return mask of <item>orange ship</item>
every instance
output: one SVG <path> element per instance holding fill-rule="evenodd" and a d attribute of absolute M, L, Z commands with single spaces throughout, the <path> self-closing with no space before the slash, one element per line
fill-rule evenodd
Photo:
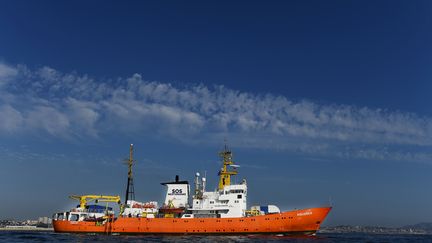
<path fill-rule="evenodd" d="M 195 177 L 195 188 L 191 199 L 189 196 L 190 188 L 188 181 L 180 181 L 178 175 L 173 182 L 162 183 L 167 189 L 165 201 L 162 207 L 158 208 L 157 202 L 151 202 L 141 203 L 134 200 L 132 171 L 133 155 L 133 145 L 130 149 L 130 157 L 127 161 L 129 165 L 129 169 L 125 203 L 121 204 L 119 196 L 90 195 L 76 196 L 70 197 L 80 201 L 78 207 L 66 212 L 56 213 L 53 217 L 53 225 L 55 232 L 84 233 L 133 234 L 315 234 L 331 209 L 331 207 L 312 208 L 282 212 L 275 205 L 253 206 L 247 209 L 247 184 L 245 179 L 239 184 L 231 184 L 231 176 L 236 175 L 238 166 L 232 162 L 232 153 L 226 147 L 220 154 L 223 160 L 223 165 L 219 173 L 219 184 L 217 189 L 212 191 L 206 191 L 206 178 L 197 173 Z M 120 211 L 118 215 L 107 205 L 111 202 L 120 204 Z M 106 206 L 94 205 L 88 205 L 90 201 L 101 202 L 107 202 Z"/>

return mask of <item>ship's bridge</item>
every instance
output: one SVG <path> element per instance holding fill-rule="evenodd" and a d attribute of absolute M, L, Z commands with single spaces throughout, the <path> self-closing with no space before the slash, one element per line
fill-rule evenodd
<path fill-rule="evenodd" d="M 201 199 L 197 198 L 193 200 L 192 212 L 193 212 L 195 217 L 200 217 L 200 215 L 207 217 L 211 216 L 216 217 L 226 218 L 231 217 L 244 217 L 247 206 L 247 187 L 246 182 L 242 184 L 225 186 L 223 190 L 219 190 L 211 192 L 204 192 Z"/>
<path fill-rule="evenodd" d="M 206 179 L 204 176 L 200 181 L 200 174 L 196 172 L 195 181 L 195 193 L 193 199 L 191 211 L 192 211 L 194 217 L 219 217 L 223 218 L 234 217 L 243 217 L 246 215 L 247 199 L 247 187 L 246 180 L 244 180 L 239 184 L 232 184 L 232 179 L 231 177 L 238 174 L 237 168 L 240 166 L 233 163 L 232 159 L 233 153 L 225 146 L 224 150 L 218 154 L 222 159 L 222 167 L 218 174 L 219 176 L 219 184 L 217 190 L 213 191 L 205 191 L 206 183 Z"/>
<path fill-rule="evenodd" d="M 235 193 L 239 194 L 240 193 L 247 194 L 247 188 L 246 184 L 240 184 L 236 185 L 232 185 L 226 186 L 220 192 L 220 194 L 231 194 Z"/>

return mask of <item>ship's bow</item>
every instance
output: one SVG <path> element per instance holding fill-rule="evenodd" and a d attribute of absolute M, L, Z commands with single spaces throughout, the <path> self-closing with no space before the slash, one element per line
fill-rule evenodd
<path fill-rule="evenodd" d="M 331 211 L 332 207 L 322 207 L 318 208 L 312 208 L 297 210 L 289 212 L 289 216 L 288 217 L 289 221 L 287 225 L 289 227 L 288 234 L 296 233 L 303 234 L 312 234 L 316 233 L 319 229 L 321 225 L 326 218 L 330 211 Z"/>

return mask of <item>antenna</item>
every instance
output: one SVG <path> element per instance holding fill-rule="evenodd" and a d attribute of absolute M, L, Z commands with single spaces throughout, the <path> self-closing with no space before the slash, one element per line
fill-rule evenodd
<path fill-rule="evenodd" d="M 226 136 L 225 138 L 224 136 L 224 151 L 228 151 L 227 140 Z"/>
<path fill-rule="evenodd" d="M 133 144 L 130 144 L 129 159 L 125 159 L 124 161 L 128 166 L 128 176 L 126 192 L 125 203 L 126 204 L 129 199 L 131 200 L 135 200 L 134 189 L 133 178 L 132 167 L 134 162 L 133 157 Z"/>
<path fill-rule="evenodd" d="M 197 199 L 202 199 L 202 189 L 199 182 L 200 173 L 198 171 L 195 175 L 195 189 L 194 198 Z"/>
<path fill-rule="evenodd" d="M 231 176 L 233 175 L 237 175 L 238 171 L 237 173 L 236 167 L 232 168 L 230 166 L 234 164 L 232 160 L 232 153 L 229 149 L 225 139 L 225 143 L 224 150 L 220 152 L 219 151 L 219 155 L 222 159 L 222 167 L 218 174 L 219 176 L 219 182 L 218 189 L 222 191 L 224 187 L 231 184 Z M 230 167 L 231 169 L 228 168 Z"/>

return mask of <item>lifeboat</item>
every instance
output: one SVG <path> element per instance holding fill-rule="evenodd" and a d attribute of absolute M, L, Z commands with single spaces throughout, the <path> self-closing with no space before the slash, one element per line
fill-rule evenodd
<path fill-rule="evenodd" d="M 175 207 L 171 199 L 170 201 L 169 199 L 168 204 L 169 205 L 163 205 L 160 209 L 159 207 L 159 212 L 163 214 L 181 214 L 185 212 L 185 208 L 183 207 Z"/>

